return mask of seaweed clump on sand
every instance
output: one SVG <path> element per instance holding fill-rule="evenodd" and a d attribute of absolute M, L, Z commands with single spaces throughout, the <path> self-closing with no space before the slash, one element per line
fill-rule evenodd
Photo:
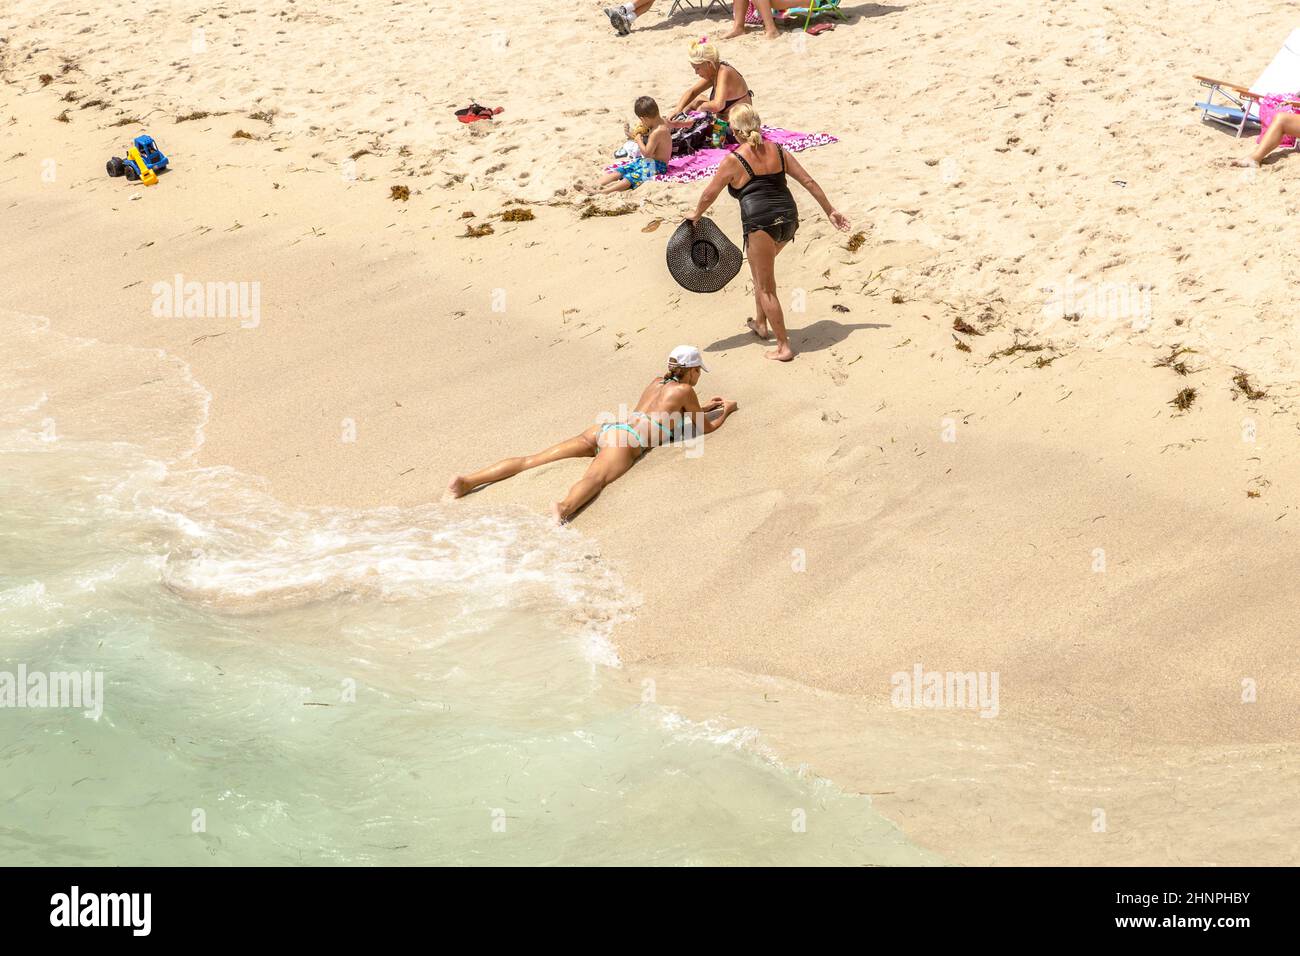
<path fill-rule="evenodd" d="M 1248 374 L 1243 371 L 1237 373 L 1233 379 L 1235 388 L 1249 400 L 1258 400 L 1267 397 L 1267 393 L 1264 390 L 1256 388 L 1250 381 Z"/>
<path fill-rule="evenodd" d="M 40 74 L 39 81 L 42 87 L 47 86 L 54 82 L 54 77 L 50 74 Z"/>
<path fill-rule="evenodd" d="M 991 353 L 990 359 L 995 359 L 1007 357 L 1023 353 L 1035 353 L 1043 351 L 1050 347 L 1040 344 L 1034 344 L 1017 341 L 1010 346 Z"/>
<path fill-rule="evenodd" d="M 57 122 L 66 123 L 71 123 L 70 118 L 66 109 L 54 118 Z"/>
<path fill-rule="evenodd" d="M 390 188 L 390 199 L 397 201 L 408 201 L 410 197 L 410 190 L 408 186 L 404 185 L 395 185 Z"/>
<path fill-rule="evenodd" d="M 966 353 L 971 353 L 972 349 L 970 345 L 953 335 L 956 350 Z"/>
<path fill-rule="evenodd" d="M 493 234 L 494 230 L 490 223 L 478 226 L 467 225 L 466 232 L 460 237 L 465 238 L 477 238 Z"/>
<path fill-rule="evenodd" d="M 532 221 L 536 218 L 531 209 L 525 208 L 513 208 L 504 210 L 500 214 L 501 221 L 512 222 L 519 222 Z"/>
<path fill-rule="evenodd" d="M 866 241 L 866 234 L 863 232 L 857 232 L 851 236 L 847 243 L 846 248 L 850 253 L 856 253 Z"/>
<path fill-rule="evenodd" d="M 1194 403 L 1197 397 L 1197 392 L 1195 388 L 1187 387 L 1180 390 L 1174 398 L 1167 403 L 1181 411 L 1186 411 L 1190 409 Z"/>
<path fill-rule="evenodd" d="M 585 220 L 594 217 L 611 217 L 627 215 L 638 211 L 638 206 L 634 204 L 624 204 L 619 206 L 603 208 L 590 201 L 581 209 L 580 218 Z"/>
<path fill-rule="evenodd" d="M 177 117 L 175 122 L 178 124 L 184 122 L 204 119 L 211 114 L 207 111 L 195 111 L 188 114 L 181 115 Z"/>
<path fill-rule="evenodd" d="M 969 335 L 983 335 L 983 332 L 969 323 L 963 318 L 959 316 L 953 320 L 952 328 L 958 332 Z"/>
<path fill-rule="evenodd" d="M 252 134 L 242 129 L 238 129 L 232 134 L 232 138 L 238 139 L 253 140 L 257 138 Z"/>
<path fill-rule="evenodd" d="M 1180 359 L 1182 355 L 1195 353 L 1194 349 L 1179 346 L 1172 347 L 1170 354 L 1159 359 L 1155 362 L 1153 367 L 1171 369 L 1181 376 L 1186 376 L 1189 372 L 1187 365 Z"/>

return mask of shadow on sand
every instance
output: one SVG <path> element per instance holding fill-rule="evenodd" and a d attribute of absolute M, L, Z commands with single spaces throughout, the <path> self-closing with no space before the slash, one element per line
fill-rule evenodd
<path fill-rule="evenodd" d="M 684 6 L 671 16 L 667 13 L 672 7 L 672 0 L 658 0 L 653 10 L 663 12 L 663 16 L 652 25 L 643 26 L 640 18 L 627 38 L 641 32 L 672 30 L 697 23 L 704 24 L 730 25 L 732 12 L 730 0 L 723 3 L 726 10 L 725 18 L 722 10 L 715 6 L 708 14 L 704 9 Z M 831 15 L 823 15 L 819 20 L 846 26 L 852 25 L 862 20 L 869 20 L 905 10 L 906 6 L 874 3 L 865 3 L 852 6 L 844 5 L 840 8 L 845 17 L 843 22 Z M 782 25 L 783 32 L 802 30 L 804 18 L 800 17 Z M 750 32 L 761 33 L 761 27 L 751 27 Z M 702 7 L 708 8 L 708 0 L 700 0 Z M 615 0 L 610 0 L 609 5 L 614 5 Z M 606 19 L 605 26 L 610 27 Z"/>
<path fill-rule="evenodd" d="M 791 343 L 796 352 L 815 352 L 840 344 L 857 330 L 891 328 L 890 324 L 874 323 L 862 323 L 842 324 L 829 319 L 824 319 L 802 328 L 789 330 Z M 719 340 L 705 347 L 706 352 L 720 352 L 747 345 L 775 346 L 774 339 L 762 340 L 746 327 L 744 330 L 728 338 Z"/>

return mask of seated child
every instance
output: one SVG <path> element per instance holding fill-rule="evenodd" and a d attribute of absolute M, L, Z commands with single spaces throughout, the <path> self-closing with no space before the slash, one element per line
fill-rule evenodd
<path fill-rule="evenodd" d="M 634 112 L 641 122 L 634 131 L 628 124 L 624 124 L 625 134 L 635 142 L 641 153 L 639 157 L 619 165 L 600 179 L 596 185 L 603 194 L 632 189 L 667 171 L 667 164 L 672 155 L 672 129 L 686 127 L 692 124 L 665 120 L 661 116 L 656 101 L 649 96 L 641 96 L 634 103 Z"/>

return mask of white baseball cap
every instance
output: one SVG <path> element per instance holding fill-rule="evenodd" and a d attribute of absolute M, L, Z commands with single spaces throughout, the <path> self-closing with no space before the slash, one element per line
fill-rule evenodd
<path fill-rule="evenodd" d="M 669 357 L 670 364 L 680 367 L 687 368 L 698 367 L 708 373 L 708 368 L 704 365 L 699 348 L 688 345 L 681 345 L 672 350 Z"/>

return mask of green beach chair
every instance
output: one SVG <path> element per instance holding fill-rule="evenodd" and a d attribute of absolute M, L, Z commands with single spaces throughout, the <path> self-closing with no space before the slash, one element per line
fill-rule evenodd
<path fill-rule="evenodd" d="M 825 14 L 832 14 L 842 21 L 848 20 L 846 16 L 840 9 L 840 0 L 809 0 L 808 7 L 791 8 L 785 11 L 786 17 L 796 17 L 803 16 L 805 20 L 802 30 L 807 31 L 813 18 Z"/>

